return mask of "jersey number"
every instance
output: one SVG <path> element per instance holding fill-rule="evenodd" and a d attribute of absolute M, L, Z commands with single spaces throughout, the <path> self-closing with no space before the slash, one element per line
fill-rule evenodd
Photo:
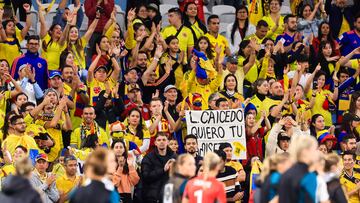
<path fill-rule="evenodd" d="M 195 201 L 198 203 L 202 203 L 203 190 L 198 190 L 194 192 L 194 196 L 195 196 L 197 200 Z"/>

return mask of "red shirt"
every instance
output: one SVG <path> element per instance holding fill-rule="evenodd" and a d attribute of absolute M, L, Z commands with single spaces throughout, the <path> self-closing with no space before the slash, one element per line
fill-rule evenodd
<path fill-rule="evenodd" d="M 181 11 L 184 11 L 184 8 L 187 3 L 191 2 L 195 3 L 195 4 L 197 7 L 197 13 L 200 20 L 205 23 L 205 20 L 203 7 L 204 5 L 203 0 L 184 0 L 184 1 L 180 3 L 179 1 L 179 7 Z"/>
<path fill-rule="evenodd" d="M 189 203 L 210 203 L 214 202 L 221 203 L 226 203 L 226 195 L 225 188 L 224 184 L 218 181 L 217 181 L 215 177 L 209 178 L 206 180 L 201 176 L 200 176 L 190 180 L 186 185 L 186 187 L 184 193 L 184 198 L 187 198 Z"/>
<path fill-rule="evenodd" d="M 95 29 L 95 32 L 99 32 L 102 33 L 105 25 L 110 18 L 111 16 L 111 14 L 114 8 L 114 0 L 105 0 L 107 1 L 102 1 L 102 3 L 99 5 L 103 8 L 103 12 L 101 15 L 98 23 Z M 94 19 L 95 19 L 96 15 L 96 10 L 97 0 L 85 0 L 84 5 L 84 7 L 85 13 L 88 18 L 88 25 L 89 27 Z M 104 2 L 107 2 L 106 5 Z"/>

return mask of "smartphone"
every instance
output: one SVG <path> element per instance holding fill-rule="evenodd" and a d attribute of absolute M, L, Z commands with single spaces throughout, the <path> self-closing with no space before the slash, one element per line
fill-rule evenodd
<path fill-rule="evenodd" d="M 282 39 L 281 37 L 280 42 L 282 42 L 283 46 L 284 45 L 286 41 L 283 37 Z"/>

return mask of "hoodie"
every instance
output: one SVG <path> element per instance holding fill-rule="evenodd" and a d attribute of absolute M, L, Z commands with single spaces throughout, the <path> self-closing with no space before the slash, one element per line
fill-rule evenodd
<path fill-rule="evenodd" d="M 2 190 L 0 193 L 0 202 L 3 203 L 37 203 L 42 202 L 42 200 L 39 193 L 31 186 L 29 180 L 23 177 L 10 175 L 3 181 L 2 186 Z"/>

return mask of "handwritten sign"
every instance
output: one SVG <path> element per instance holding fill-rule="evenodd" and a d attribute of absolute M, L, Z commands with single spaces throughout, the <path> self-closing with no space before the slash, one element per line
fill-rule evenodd
<path fill-rule="evenodd" d="M 186 115 L 187 133 L 197 136 L 198 142 L 199 154 L 203 156 L 208 151 L 213 151 L 219 148 L 220 143 L 227 142 L 231 144 L 233 148 L 233 159 L 246 159 L 246 147 L 245 124 L 245 119 L 243 109 L 233 109 L 231 110 L 216 110 L 194 111 L 186 111 Z"/>

